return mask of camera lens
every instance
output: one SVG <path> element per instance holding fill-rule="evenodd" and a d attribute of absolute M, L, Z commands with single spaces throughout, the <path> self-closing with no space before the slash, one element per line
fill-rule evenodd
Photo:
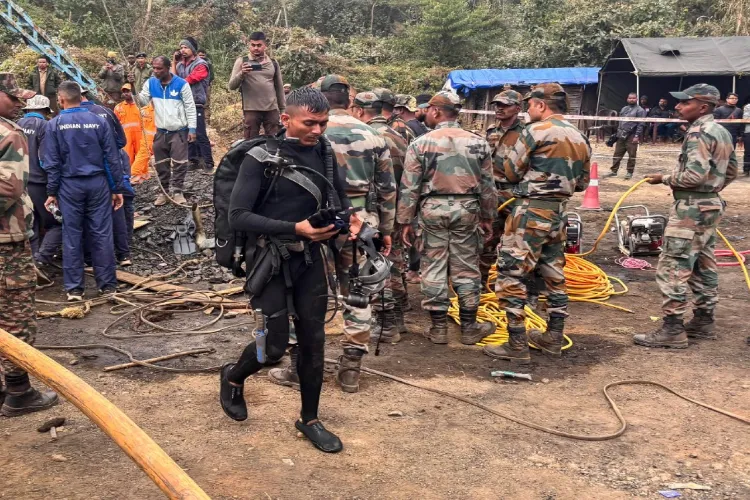
<path fill-rule="evenodd" d="M 369 298 L 361 295 L 350 294 L 346 299 L 346 302 L 349 306 L 359 308 L 366 308 L 369 304 Z"/>

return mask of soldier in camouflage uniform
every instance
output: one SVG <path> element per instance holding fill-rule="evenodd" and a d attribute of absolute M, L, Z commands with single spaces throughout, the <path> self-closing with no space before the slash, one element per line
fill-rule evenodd
<path fill-rule="evenodd" d="M 397 132 L 410 144 L 414 141 L 416 137 L 414 133 L 404 120 L 394 113 L 396 102 L 396 95 L 388 89 L 382 88 L 377 88 L 373 90 L 376 95 L 381 106 L 381 113 L 386 119 L 386 123 Z"/>
<path fill-rule="evenodd" d="M 392 160 L 385 139 L 371 127 L 353 117 L 347 112 L 350 102 L 349 94 L 350 86 L 344 77 L 329 75 L 320 82 L 321 91 L 329 101 L 331 107 L 330 118 L 325 135 L 330 141 L 340 168 L 344 169 L 346 193 L 360 218 L 378 229 L 383 236 L 384 254 L 390 253 L 395 215 L 396 191 Z M 343 316 L 345 337 L 342 343 L 344 351 L 339 367 L 337 379 L 343 390 L 349 392 L 357 392 L 362 357 L 368 350 L 371 326 L 371 308 L 362 309 L 346 306 Z M 349 270 L 354 258 L 351 245 L 344 245 L 339 255 L 338 272 L 343 296 L 347 295 Z M 390 332 L 383 331 L 382 341 L 395 342 L 400 340 L 399 330 L 395 328 Z"/>
<path fill-rule="evenodd" d="M 498 207 L 514 196 L 512 191 L 514 184 L 508 181 L 504 169 L 504 160 L 515 145 L 524 127 L 524 123 L 518 116 L 521 110 L 522 97 L 518 92 L 511 90 L 505 90 L 494 97 L 492 102 L 496 108 L 496 124 L 487 131 L 488 142 L 492 150 L 494 180 L 498 195 Z M 506 217 L 510 213 L 510 209 L 506 209 L 496 217 L 493 227 L 493 236 L 485 245 L 480 258 L 480 268 L 483 284 L 487 284 L 490 267 L 497 262 L 497 249 L 504 227 Z"/>
<path fill-rule="evenodd" d="M 546 354 L 559 356 L 561 352 L 564 324 L 568 302 L 564 275 L 566 230 L 566 201 L 576 192 L 585 190 L 589 182 L 591 148 L 587 140 L 576 127 L 563 119 L 562 115 L 568 108 L 567 95 L 558 83 L 537 85 L 525 98 L 529 105 L 528 112 L 532 123 L 523 130 L 518 141 L 504 161 L 505 174 L 509 181 L 518 183 L 512 190 L 517 199 L 511 216 L 507 219 L 498 258 L 499 277 L 496 283 L 496 292 L 500 306 L 505 310 L 508 322 L 509 342 L 498 346 L 486 346 L 483 352 L 492 357 L 525 364 L 530 361 L 526 335 L 524 307 L 527 301 L 527 281 L 536 267 L 540 266 L 547 288 L 547 308 L 549 319 L 546 334 L 533 330 L 529 334 L 529 342 Z"/>
<path fill-rule="evenodd" d="M 33 233 L 33 207 L 26 190 L 29 174 L 28 144 L 22 129 L 10 120 L 16 117 L 23 104 L 21 99 L 29 99 L 34 96 L 34 92 L 18 88 L 14 74 L 0 72 L 0 328 L 29 344 L 33 344 L 36 333 L 35 306 L 36 273 L 33 261 L 29 239 Z M 0 412 L 8 418 L 46 409 L 56 405 L 59 397 L 53 392 L 42 393 L 31 387 L 28 374 L 0 355 L 0 367 L 5 379 L 5 391 L 0 387 Z"/>
<path fill-rule="evenodd" d="M 407 333 L 403 315 L 404 309 L 404 304 L 408 304 L 405 277 L 406 269 L 403 246 L 401 242 L 400 227 L 395 223 L 393 233 L 393 242 L 391 252 L 388 257 L 392 264 L 391 271 L 390 287 L 391 292 L 390 303 L 385 303 L 385 311 L 381 311 L 380 298 L 373 299 L 373 309 L 379 312 L 380 317 L 379 324 L 372 330 L 371 335 L 376 338 L 382 335 L 382 339 L 388 339 L 394 329 L 398 329 L 398 333 Z M 388 146 L 393 164 L 394 174 L 397 188 L 400 184 L 407 147 L 406 140 L 394 130 L 387 125 L 385 117 L 381 114 L 381 108 L 377 95 L 373 92 L 363 92 L 356 95 L 351 110 L 352 115 L 370 126 L 383 136 Z"/>
<path fill-rule="evenodd" d="M 697 84 L 681 92 L 671 92 L 672 96 L 679 100 L 675 110 L 689 123 L 680 157 L 671 174 L 646 176 L 650 184 L 664 184 L 672 188 L 674 200 L 664 238 L 664 244 L 657 268 L 656 280 L 664 298 L 662 306 L 664 317 L 662 326 L 653 333 L 635 335 L 634 342 L 639 345 L 654 347 L 687 348 L 688 338 L 715 339 L 714 326 L 714 311 L 718 301 L 718 275 L 714 251 L 717 226 L 727 206 L 718 194 L 736 178 L 738 170 L 731 134 L 713 119 L 713 111 L 719 100 L 719 92 L 715 87 L 705 84 Z M 692 290 L 694 298 L 694 316 L 687 325 L 683 325 L 683 318 L 688 306 L 688 287 Z"/>
<path fill-rule="evenodd" d="M 416 139 L 408 148 L 403 172 L 396 220 L 402 225 L 402 237 L 405 244 L 411 245 L 413 230 L 410 223 L 418 212 L 418 244 L 421 249 L 421 290 L 425 297 L 421 306 L 430 313 L 432 325 L 426 335 L 434 344 L 447 344 L 447 312 L 450 304 L 449 289 L 451 285 L 459 299 L 461 326 L 461 342 L 468 345 L 474 344 L 495 331 L 494 323 L 476 323 L 481 291 L 481 276 L 479 270 L 479 254 L 483 246 L 482 231 L 486 239 L 491 237 L 492 223 L 497 211 L 497 196 L 492 174 L 491 150 L 485 140 L 462 129 L 456 121 L 460 110 L 460 100 L 457 95 L 449 92 L 439 92 L 430 101 L 426 119 L 427 125 L 436 129 Z"/>

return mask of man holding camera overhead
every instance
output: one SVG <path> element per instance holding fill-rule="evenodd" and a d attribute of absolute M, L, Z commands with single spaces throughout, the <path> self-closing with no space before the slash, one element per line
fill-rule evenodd
<path fill-rule="evenodd" d="M 284 88 L 280 67 L 277 62 L 266 54 L 267 47 L 265 34 L 261 32 L 255 32 L 250 35 L 248 43 L 249 54 L 238 58 L 235 62 L 229 81 L 230 90 L 240 90 L 242 97 L 244 137 L 248 139 L 259 136 L 262 124 L 265 135 L 276 135 L 280 129 L 280 114 L 284 112 L 286 106 Z"/>
<path fill-rule="evenodd" d="M 125 82 L 125 70 L 122 64 L 119 64 L 116 59 L 117 53 L 111 50 L 107 55 L 107 62 L 102 68 L 98 76 L 101 80 L 104 91 L 110 96 L 112 103 L 106 103 L 112 107 L 123 99 L 121 91 L 122 87 Z"/>

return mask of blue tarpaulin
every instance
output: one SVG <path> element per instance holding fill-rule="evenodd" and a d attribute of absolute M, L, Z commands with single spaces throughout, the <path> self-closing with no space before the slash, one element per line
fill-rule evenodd
<path fill-rule="evenodd" d="M 476 89 L 501 87 L 505 84 L 516 85 L 527 85 L 554 82 L 564 85 L 576 84 L 581 85 L 598 83 L 598 75 L 600 68 L 596 67 L 572 67 L 568 68 L 511 69 L 489 69 L 467 70 L 454 70 L 449 73 L 447 84 L 457 92 L 467 95 L 471 91 Z"/>

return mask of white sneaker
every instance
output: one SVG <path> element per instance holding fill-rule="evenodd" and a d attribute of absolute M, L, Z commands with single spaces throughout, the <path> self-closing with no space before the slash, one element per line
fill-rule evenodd
<path fill-rule="evenodd" d="M 74 289 L 67 292 L 67 301 L 70 302 L 79 302 L 83 301 L 84 295 L 84 291 L 80 289 Z"/>

